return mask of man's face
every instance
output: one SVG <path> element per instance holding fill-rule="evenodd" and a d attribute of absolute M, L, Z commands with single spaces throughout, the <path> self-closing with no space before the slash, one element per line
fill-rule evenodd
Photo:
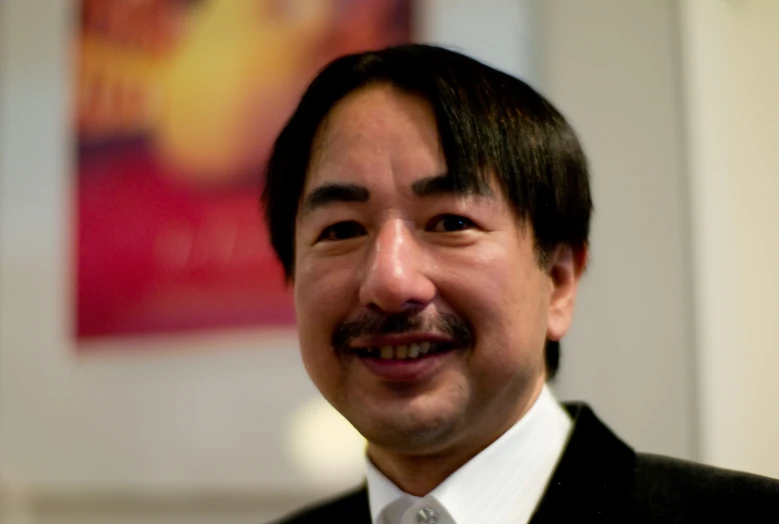
<path fill-rule="evenodd" d="M 335 106 L 317 134 L 296 225 L 294 290 L 303 362 L 321 394 L 369 440 L 370 446 L 403 453 L 437 453 L 478 441 L 490 442 L 525 414 L 545 382 L 544 349 L 546 338 L 559 339 L 568 327 L 576 282 L 572 279 L 570 251 L 563 250 L 555 255 L 549 269 L 538 266 L 531 229 L 519 222 L 497 185 L 456 193 L 443 179 L 446 169 L 432 112 L 425 100 L 381 84 L 350 94 Z"/>

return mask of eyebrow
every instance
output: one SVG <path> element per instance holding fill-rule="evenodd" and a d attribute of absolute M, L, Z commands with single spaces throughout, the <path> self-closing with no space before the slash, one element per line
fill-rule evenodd
<path fill-rule="evenodd" d="M 326 183 L 314 189 L 306 197 L 302 205 L 303 213 L 307 214 L 333 203 L 367 202 L 371 195 L 367 188 L 354 184 Z M 418 180 L 412 183 L 411 190 L 417 197 L 424 197 L 453 194 L 458 195 L 474 194 L 485 196 L 493 195 L 490 185 L 474 182 L 458 187 L 450 175 L 444 174 Z"/>
<path fill-rule="evenodd" d="M 328 183 L 317 187 L 305 198 L 303 205 L 303 212 L 308 213 L 332 203 L 341 202 L 368 202 L 370 195 L 369 191 L 364 187 L 352 184 L 346 184 Z"/>

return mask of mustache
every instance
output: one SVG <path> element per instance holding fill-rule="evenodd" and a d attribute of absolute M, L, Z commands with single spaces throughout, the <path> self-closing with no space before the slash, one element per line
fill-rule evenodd
<path fill-rule="evenodd" d="M 336 351 L 343 351 L 350 347 L 352 341 L 358 338 L 403 333 L 417 331 L 424 328 L 449 337 L 458 347 L 472 347 L 474 340 L 473 329 L 470 324 L 456 315 L 446 312 L 439 312 L 432 318 L 426 320 L 419 312 L 411 312 L 385 315 L 365 314 L 353 320 L 341 323 L 336 329 L 332 338 L 332 344 Z"/>

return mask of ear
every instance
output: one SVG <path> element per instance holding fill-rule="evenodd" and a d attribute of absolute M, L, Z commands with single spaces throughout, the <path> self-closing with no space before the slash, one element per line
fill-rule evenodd
<path fill-rule="evenodd" d="M 571 323 L 576 296 L 580 279 L 587 265 L 589 252 L 586 244 L 578 248 L 561 244 L 556 247 L 548 261 L 547 269 L 550 279 L 551 292 L 550 296 L 547 335 L 547 339 L 557 341 L 561 339 L 568 330 Z"/>

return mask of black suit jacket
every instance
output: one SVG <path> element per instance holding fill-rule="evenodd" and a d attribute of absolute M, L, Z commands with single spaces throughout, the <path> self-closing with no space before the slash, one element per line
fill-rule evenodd
<path fill-rule="evenodd" d="M 681 460 L 635 452 L 611 432 L 585 404 L 573 403 L 564 405 L 573 419 L 573 428 L 567 445 L 540 503 L 531 519 L 531 524 L 570 522 L 602 523 L 611 522 L 633 523 L 750 522 L 779 523 L 779 481 L 754 475 L 715 468 Z M 279 523 L 296 524 L 314 523 L 371 524 L 366 486 L 357 490 L 335 499 L 303 510 Z"/>

